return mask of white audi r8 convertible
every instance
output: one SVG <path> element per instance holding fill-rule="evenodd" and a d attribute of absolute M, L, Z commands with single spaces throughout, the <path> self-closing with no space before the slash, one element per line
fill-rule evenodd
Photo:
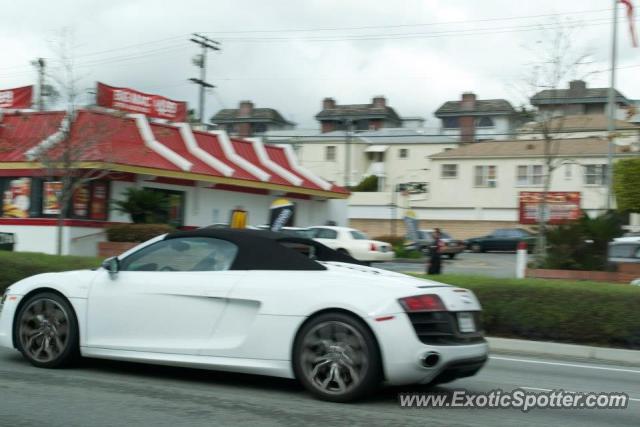
<path fill-rule="evenodd" d="M 47 369 L 65 366 L 80 356 L 182 366 L 296 378 L 314 395 L 327 400 L 342 402 L 353 400 L 375 389 L 378 384 L 436 384 L 475 374 L 487 360 L 488 348 L 482 334 L 480 320 L 481 306 L 471 291 L 360 265 L 356 261 L 311 239 L 259 230 L 202 229 L 159 236 L 119 256 L 107 260 L 100 269 L 36 275 L 15 283 L 6 290 L 0 306 L 0 345 L 19 350 L 31 364 Z"/>

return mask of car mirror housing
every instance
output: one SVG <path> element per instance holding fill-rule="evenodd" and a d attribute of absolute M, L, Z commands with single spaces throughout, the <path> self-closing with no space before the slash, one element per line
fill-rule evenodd
<path fill-rule="evenodd" d="M 110 276 L 114 277 L 119 271 L 120 269 L 120 263 L 118 258 L 116 256 L 108 258 L 102 262 L 102 267 L 109 272 Z"/>

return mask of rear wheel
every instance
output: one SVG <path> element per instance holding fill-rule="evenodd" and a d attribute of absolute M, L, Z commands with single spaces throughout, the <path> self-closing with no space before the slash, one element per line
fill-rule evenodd
<path fill-rule="evenodd" d="M 381 362 L 378 347 L 370 330 L 357 318 L 341 313 L 326 313 L 313 318 L 302 327 L 296 338 L 293 355 L 293 369 L 298 380 L 313 394 L 321 399 L 336 402 L 348 402 L 359 398 L 373 391 L 381 381 Z"/>
<path fill-rule="evenodd" d="M 451 253 L 447 254 L 449 259 L 454 259 L 456 255 L 456 253 Z"/>
<path fill-rule="evenodd" d="M 350 256 L 350 254 L 346 249 L 340 248 L 335 251 L 343 255 Z"/>
<path fill-rule="evenodd" d="M 63 298 L 55 293 L 43 292 L 30 297 L 22 306 L 16 318 L 14 329 L 14 335 L 16 339 L 16 345 L 26 359 L 35 366 L 46 368 L 57 368 L 67 365 L 79 355 L 78 342 L 78 328 L 75 314 L 69 303 Z"/>

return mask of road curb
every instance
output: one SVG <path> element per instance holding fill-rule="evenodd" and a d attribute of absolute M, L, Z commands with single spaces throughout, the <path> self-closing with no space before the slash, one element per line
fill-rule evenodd
<path fill-rule="evenodd" d="M 549 356 L 562 358 L 604 362 L 621 364 L 640 367 L 640 351 L 569 344 L 548 342 L 534 341 L 491 337 L 487 337 L 490 349 L 492 353 L 500 354 L 544 356 Z"/>

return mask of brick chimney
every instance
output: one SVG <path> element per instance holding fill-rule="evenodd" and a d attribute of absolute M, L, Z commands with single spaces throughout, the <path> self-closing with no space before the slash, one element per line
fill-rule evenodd
<path fill-rule="evenodd" d="M 251 117 L 253 110 L 254 105 L 251 101 L 245 100 L 246 101 L 241 101 L 239 105 L 239 117 Z"/>
<path fill-rule="evenodd" d="M 575 80 L 570 82 L 569 83 L 569 95 L 573 97 L 579 97 L 585 95 L 586 91 L 586 82 L 582 80 Z"/>
<path fill-rule="evenodd" d="M 475 117 L 471 115 L 468 116 L 462 115 L 459 117 L 460 135 L 460 142 L 465 143 L 475 142 Z M 476 106 L 476 94 L 469 92 L 462 93 L 461 104 L 461 111 L 474 111 Z"/>
<path fill-rule="evenodd" d="M 322 106 L 323 110 L 329 109 L 333 109 L 336 107 L 336 103 L 334 99 L 329 97 L 323 99 Z"/>
<path fill-rule="evenodd" d="M 374 98 L 373 96 L 372 103 L 373 107 L 378 108 L 385 108 L 386 106 L 386 98 L 383 96 L 375 96 Z"/>

